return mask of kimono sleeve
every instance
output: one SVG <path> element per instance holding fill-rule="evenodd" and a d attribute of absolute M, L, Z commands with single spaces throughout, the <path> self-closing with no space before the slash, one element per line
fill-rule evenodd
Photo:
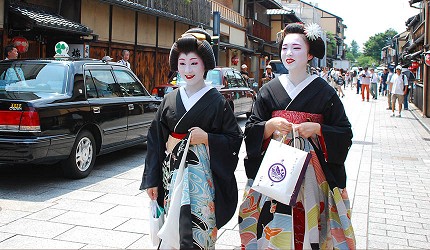
<path fill-rule="evenodd" d="M 238 160 L 238 154 L 242 143 L 243 135 L 234 115 L 228 103 L 224 101 L 224 105 L 222 109 L 222 114 L 218 114 L 216 118 L 222 118 L 221 127 L 222 125 L 221 133 L 208 133 L 208 137 L 210 158 L 210 166 L 213 176 L 215 191 L 215 210 L 217 227 L 220 228 L 224 225 L 231 219 L 235 212 L 238 200 L 238 190 L 234 172 L 237 166 Z"/>
<path fill-rule="evenodd" d="M 246 174 L 249 179 L 254 179 L 263 158 L 263 154 L 264 132 L 266 122 L 271 118 L 271 111 L 274 108 L 269 106 L 272 106 L 264 101 L 269 98 L 269 93 L 262 88 L 254 104 L 254 107 L 251 115 L 245 127 L 245 140 L 247 156 L 245 157 L 244 162 Z"/>
<path fill-rule="evenodd" d="M 344 107 L 337 95 L 333 95 L 333 97 L 328 102 L 324 111 L 324 124 L 321 125 L 321 129 L 325 145 L 327 152 L 327 162 L 343 166 L 347 156 L 349 150 L 352 143 L 352 134 L 351 125 L 345 112 Z"/>
<path fill-rule="evenodd" d="M 162 176 L 161 171 L 163 159 L 167 156 L 165 155 L 166 147 L 166 142 L 168 137 L 169 131 L 167 125 L 163 122 L 163 118 L 165 114 L 165 105 L 167 98 L 165 98 L 161 104 L 151 125 L 148 131 L 147 138 L 147 153 L 145 161 L 145 166 L 141 184 L 140 189 L 142 190 L 153 187 L 160 187 L 162 183 Z"/>

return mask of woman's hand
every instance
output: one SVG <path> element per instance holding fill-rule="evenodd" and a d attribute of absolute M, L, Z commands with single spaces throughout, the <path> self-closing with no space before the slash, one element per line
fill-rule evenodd
<path fill-rule="evenodd" d="M 153 188 L 148 188 L 146 191 L 148 195 L 151 200 L 156 200 L 158 196 L 158 187 L 151 187 Z"/>
<path fill-rule="evenodd" d="M 282 134 L 287 134 L 291 132 L 293 124 L 289 122 L 284 118 L 280 117 L 274 117 L 267 121 L 265 126 L 264 137 L 266 139 L 272 136 L 272 135 L 275 131 L 279 131 Z"/>
<path fill-rule="evenodd" d="M 191 132 L 191 136 L 190 145 L 203 144 L 208 145 L 208 135 L 205 131 L 198 127 L 193 127 L 188 130 Z"/>
<path fill-rule="evenodd" d="M 321 134 L 321 126 L 319 123 L 309 122 L 305 122 L 294 126 L 299 135 L 304 138 L 308 138 L 314 135 L 315 134 L 320 136 Z"/>

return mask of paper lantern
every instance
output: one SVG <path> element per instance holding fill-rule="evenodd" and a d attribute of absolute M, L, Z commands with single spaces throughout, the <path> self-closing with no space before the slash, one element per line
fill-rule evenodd
<path fill-rule="evenodd" d="M 428 66 L 430 66 L 430 54 L 426 53 L 425 54 L 425 64 Z"/>
<path fill-rule="evenodd" d="M 29 44 L 26 38 L 22 37 L 14 37 L 12 40 L 13 45 L 16 47 L 19 53 L 24 53 L 28 51 Z"/>
<path fill-rule="evenodd" d="M 419 67 L 419 63 L 417 62 L 412 62 L 411 67 L 415 69 Z"/>
<path fill-rule="evenodd" d="M 239 61 L 239 59 L 237 55 L 234 55 L 231 59 L 231 63 L 234 65 L 238 65 Z"/>

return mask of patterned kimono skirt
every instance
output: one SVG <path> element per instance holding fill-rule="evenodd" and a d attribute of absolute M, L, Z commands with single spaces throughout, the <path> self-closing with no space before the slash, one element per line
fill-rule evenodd
<path fill-rule="evenodd" d="M 187 155 L 183 178 L 183 186 L 181 204 L 171 204 L 171 197 L 173 192 L 173 188 L 176 178 L 178 169 L 173 166 L 179 165 L 174 163 L 181 160 L 178 156 L 176 147 L 169 153 L 164 162 L 163 167 L 163 183 L 165 190 L 165 195 L 164 206 L 167 216 L 170 209 L 180 209 L 179 229 L 181 248 L 206 249 L 214 249 L 217 236 L 214 199 L 215 199 L 215 193 L 212 176 L 210 168 L 207 148 L 203 144 L 190 146 Z M 173 142 L 170 137 L 168 144 Z"/>
<path fill-rule="evenodd" d="M 335 188 L 331 190 L 326 179 L 320 163 L 314 150 L 309 141 L 301 139 L 301 149 L 311 153 L 311 158 L 296 203 L 293 207 L 278 202 L 251 189 L 253 179 L 249 180 L 245 190 L 244 199 L 239 211 L 239 225 L 242 249 L 355 249 L 355 238 L 351 222 L 351 209 L 346 189 Z M 300 121 L 287 119 L 298 124 Z M 288 143 L 292 140 L 289 137 Z"/>

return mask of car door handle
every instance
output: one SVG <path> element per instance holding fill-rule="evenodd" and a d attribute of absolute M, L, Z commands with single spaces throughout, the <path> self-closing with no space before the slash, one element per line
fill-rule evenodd
<path fill-rule="evenodd" d="M 134 110 L 134 104 L 128 104 L 128 109 L 131 110 L 129 111 Z"/>
<path fill-rule="evenodd" d="M 92 110 L 93 108 L 93 113 L 99 114 L 100 112 L 100 107 L 93 107 Z"/>

